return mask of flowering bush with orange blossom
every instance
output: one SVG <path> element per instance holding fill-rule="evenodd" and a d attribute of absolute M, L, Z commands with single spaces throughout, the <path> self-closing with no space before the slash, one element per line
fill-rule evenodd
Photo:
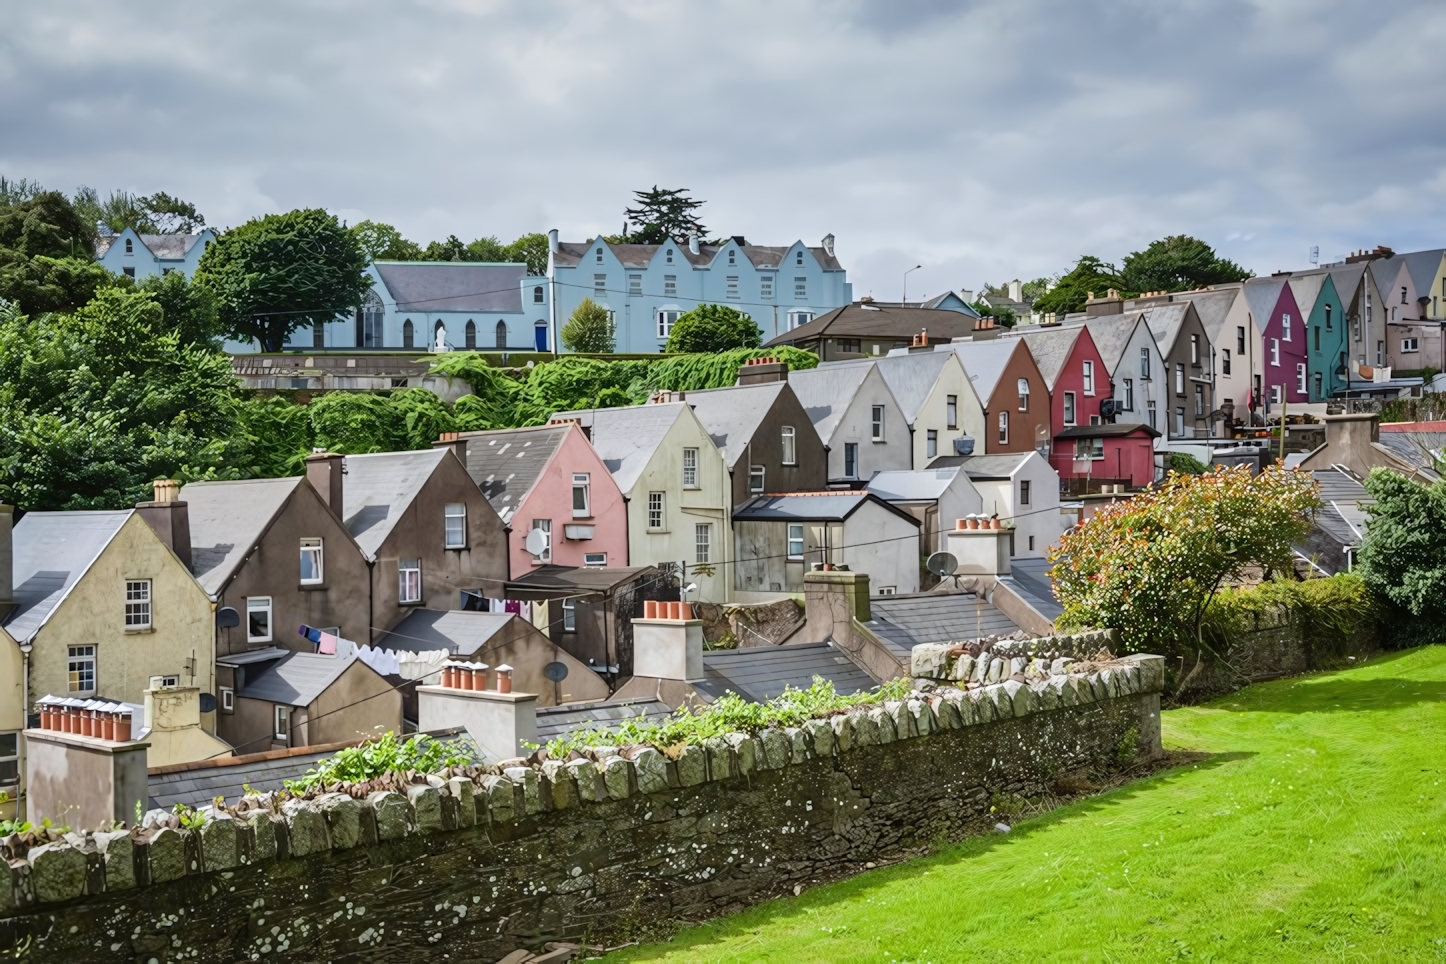
<path fill-rule="evenodd" d="M 1115 628 L 1126 651 L 1160 650 L 1176 643 L 1211 650 L 1200 631 L 1204 615 L 1223 582 L 1251 566 L 1285 570 L 1291 563 L 1291 547 L 1311 526 L 1310 512 L 1321 504 L 1311 473 L 1275 466 L 1255 476 L 1244 466 L 1217 469 L 1199 476 L 1171 472 L 1163 483 L 1126 501 L 1106 506 L 1066 536 L 1049 555 L 1056 592 L 1064 607 L 1058 625 Z"/>

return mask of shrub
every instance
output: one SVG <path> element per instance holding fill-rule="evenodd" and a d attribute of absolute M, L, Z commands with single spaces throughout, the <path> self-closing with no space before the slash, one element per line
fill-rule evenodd
<path fill-rule="evenodd" d="M 1366 537 L 1360 550 L 1358 570 L 1365 583 L 1409 615 L 1410 627 L 1402 627 L 1427 639 L 1441 639 L 1446 618 L 1446 481 L 1424 486 L 1396 472 L 1378 468 L 1373 470 L 1364 485 L 1376 501 L 1371 507 Z"/>
<path fill-rule="evenodd" d="M 418 734 L 399 742 L 394 733 L 390 731 L 379 739 L 338 751 L 334 756 L 325 759 L 299 779 L 285 781 L 285 788 L 292 793 L 303 793 L 318 785 L 337 783 L 358 783 L 394 773 L 434 773 L 449 767 L 463 766 L 474 762 L 471 754 L 460 744 L 436 740 L 424 734 Z"/>
<path fill-rule="evenodd" d="M 561 332 L 561 341 L 564 348 L 572 352 L 595 353 L 609 353 L 614 351 L 615 341 L 614 325 L 607 310 L 588 298 L 584 298 L 574 311 Z"/>
<path fill-rule="evenodd" d="M 1312 666 L 1323 656 L 1342 657 L 1357 649 L 1370 647 L 1376 640 L 1384 613 L 1377 597 L 1358 573 L 1343 573 L 1331 577 L 1301 581 L 1276 579 L 1251 587 L 1223 590 L 1213 601 L 1205 616 L 1205 632 L 1222 653 L 1231 649 L 1247 634 L 1272 621 L 1280 611 L 1285 611 L 1298 630 Z"/>
<path fill-rule="evenodd" d="M 761 335 L 757 325 L 750 316 L 726 305 L 702 304 L 680 316 L 673 326 L 665 350 L 669 353 L 715 353 L 741 348 L 758 348 L 761 343 Z"/>
<path fill-rule="evenodd" d="M 1184 474 L 1195 475 L 1201 475 L 1208 471 L 1208 467 L 1190 454 L 1182 452 L 1170 452 L 1168 456 L 1168 469 Z"/>

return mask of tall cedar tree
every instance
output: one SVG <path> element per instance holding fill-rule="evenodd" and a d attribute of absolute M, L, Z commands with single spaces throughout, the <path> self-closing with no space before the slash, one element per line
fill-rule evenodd
<path fill-rule="evenodd" d="M 687 197 L 689 189 L 661 189 L 656 185 L 650 190 L 634 191 L 638 207 L 625 209 L 625 218 L 637 228 L 628 238 L 631 243 L 658 244 L 670 239 L 679 244 L 686 244 L 690 236 L 706 237 L 707 229 L 694 212 L 701 208 L 705 202 Z"/>
<path fill-rule="evenodd" d="M 1121 276 L 1124 288 L 1133 293 L 1152 291 L 1186 291 L 1217 284 L 1243 281 L 1251 276 L 1250 272 L 1231 261 L 1220 258 L 1208 244 L 1191 236 L 1177 235 L 1154 241 L 1143 252 L 1133 252 L 1124 258 Z"/>

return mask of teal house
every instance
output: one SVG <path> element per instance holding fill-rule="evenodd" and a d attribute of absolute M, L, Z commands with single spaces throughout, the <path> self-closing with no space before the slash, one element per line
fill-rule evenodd
<path fill-rule="evenodd" d="M 1305 332 L 1308 343 L 1308 393 L 1310 403 L 1323 402 L 1346 390 L 1348 379 L 1348 328 L 1355 311 L 1365 265 L 1356 264 L 1292 273 L 1289 284 L 1305 323 Z"/>

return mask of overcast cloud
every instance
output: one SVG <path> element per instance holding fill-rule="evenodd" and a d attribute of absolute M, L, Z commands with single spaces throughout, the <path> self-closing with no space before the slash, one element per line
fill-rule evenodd
<path fill-rule="evenodd" d="M 1167 233 L 1193 233 L 1256 272 L 1304 266 L 1312 244 L 1326 261 L 1377 243 L 1405 250 L 1442 245 L 1446 196 L 1446 88 L 1437 59 L 1446 41 L 1446 5 L 1286 0 L 1277 3 L 1035 0 L 840 2 L 428 2 L 72 3 L 14 4 L 0 33 L 0 172 L 57 187 L 168 191 L 193 201 L 219 227 L 290 207 L 323 206 L 348 219 L 390 221 L 412 239 L 515 235 L 557 227 L 572 241 L 618 231 L 631 190 L 656 184 L 692 188 L 711 230 L 778 245 L 833 233 L 857 293 L 897 299 L 903 269 L 922 262 L 908 283 L 914 295 L 1066 270 L 1082 252 L 1114 260 Z"/>

